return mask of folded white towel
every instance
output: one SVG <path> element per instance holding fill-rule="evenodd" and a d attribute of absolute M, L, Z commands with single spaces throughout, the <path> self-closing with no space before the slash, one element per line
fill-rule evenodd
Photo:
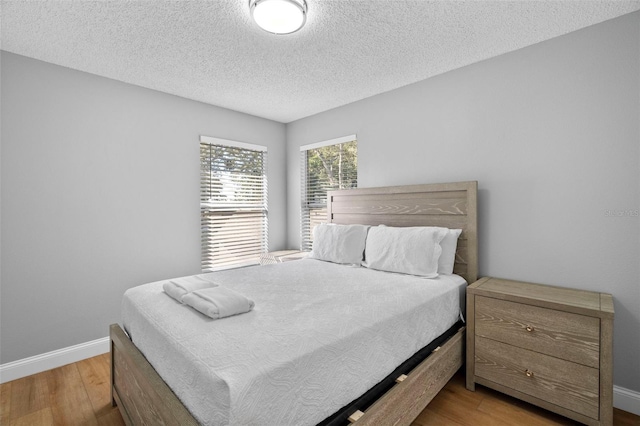
<path fill-rule="evenodd" d="M 211 318 L 216 319 L 222 318 L 251 311 L 254 306 L 254 302 L 243 295 L 223 286 L 218 286 L 200 290 L 194 291 L 183 296 L 183 302 Z"/>
<path fill-rule="evenodd" d="M 184 303 L 182 299 L 183 296 L 191 292 L 217 286 L 218 285 L 214 283 L 198 276 L 189 276 L 180 278 L 173 279 L 163 284 L 163 288 L 166 294 L 167 294 L 179 302 Z"/>

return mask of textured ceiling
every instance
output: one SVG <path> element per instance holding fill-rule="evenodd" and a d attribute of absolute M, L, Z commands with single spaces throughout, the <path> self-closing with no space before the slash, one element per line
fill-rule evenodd
<path fill-rule="evenodd" d="M 168 93 L 285 123 L 409 84 L 435 75 L 520 48 L 640 9 L 640 1 L 602 1 L 596 0 L 564 1 L 501 1 L 308 0 L 308 19 L 304 28 L 293 34 L 278 37 L 262 31 L 251 21 L 247 0 L 169 1 L 150 0 L 130 1 L 6 1 L 1 2 L 2 49 L 11 52 Z"/>

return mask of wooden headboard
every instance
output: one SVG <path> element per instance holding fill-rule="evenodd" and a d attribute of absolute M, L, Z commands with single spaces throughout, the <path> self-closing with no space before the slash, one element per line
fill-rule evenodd
<path fill-rule="evenodd" d="M 476 281 L 478 276 L 477 211 L 477 181 L 464 182 L 355 189 L 332 191 L 328 191 L 328 222 L 340 224 L 354 224 L 400 226 L 437 226 L 463 230 L 458 242 L 454 272 L 463 277 L 470 284 Z"/>

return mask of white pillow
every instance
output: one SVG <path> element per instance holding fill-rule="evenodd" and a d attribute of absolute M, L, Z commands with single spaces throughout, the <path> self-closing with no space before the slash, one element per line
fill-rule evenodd
<path fill-rule="evenodd" d="M 438 261 L 438 273 L 449 275 L 453 273 L 458 239 L 462 231 L 461 229 L 449 229 L 441 243 L 440 244 L 442 251 L 441 255 Z"/>
<path fill-rule="evenodd" d="M 367 235 L 368 226 L 362 225 L 319 224 L 315 227 L 312 250 L 308 257 L 331 262 L 343 264 L 355 264 L 359 265 L 362 263 Z"/>
<path fill-rule="evenodd" d="M 438 276 L 438 260 L 442 251 L 440 243 L 448 231 L 446 228 L 432 227 L 388 227 L 383 225 L 370 228 L 366 242 L 364 265 L 369 268 L 378 270 L 422 276 L 428 278 L 434 278 Z"/>

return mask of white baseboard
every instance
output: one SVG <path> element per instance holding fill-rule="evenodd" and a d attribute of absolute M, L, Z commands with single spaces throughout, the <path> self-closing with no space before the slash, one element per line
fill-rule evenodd
<path fill-rule="evenodd" d="M 108 336 L 100 339 L 69 347 L 39 355 L 8 363 L 0 365 L 0 384 L 45 371 L 105 353 L 109 352 L 110 348 L 110 340 Z M 640 392 L 638 392 L 617 386 L 613 386 L 613 405 L 617 408 L 640 416 Z"/>
<path fill-rule="evenodd" d="M 72 363 L 106 353 L 110 351 L 110 341 L 109 336 L 99 339 L 57 350 L 31 357 L 0 365 L 0 383 L 4 383 Z"/>
<path fill-rule="evenodd" d="M 613 393 L 613 403 L 614 407 L 634 414 L 640 416 L 640 392 L 635 391 L 617 386 L 614 386 Z"/>

